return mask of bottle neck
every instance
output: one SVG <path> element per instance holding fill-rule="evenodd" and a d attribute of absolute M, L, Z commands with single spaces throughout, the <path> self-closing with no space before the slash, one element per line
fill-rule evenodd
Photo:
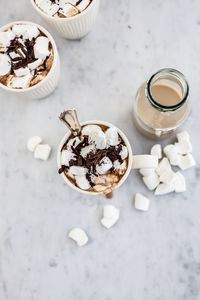
<path fill-rule="evenodd" d="M 183 74 L 175 69 L 166 68 L 160 70 L 151 76 L 146 85 L 146 89 L 145 90 L 146 96 L 149 101 L 154 108 L 163 112 L 175 111 L 182 107 L 184 105 L 188 98 L 189 92 L 189 86 Z M 160 103 L 155 99 L 154 98 L 152 94 L 152 87 L 156 85 L 163 85 L 167 86 L 172 89 L 177 91 L 177 94 L 181 95 L 180 96 L 180 100 L 177 104 L 168 106 L 169 105 L 164 105 Z"/>

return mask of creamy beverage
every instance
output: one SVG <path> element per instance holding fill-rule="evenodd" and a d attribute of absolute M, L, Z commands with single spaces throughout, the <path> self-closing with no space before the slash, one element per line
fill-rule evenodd
<path fill-rule="evenodd" d="M 50 16 L 61 18 L 67 18 L 72 17 L 79 14 L 85 10 L 91 4 L 92 0 L 68 0 L 70 1 L 62 0 L 34 0 L 36 5 L 45 13 Z"/>
<path fill-rule="evenodd" d="M 156 84 L 151 87 L 151 94 L 153 98 L 157 103 L 162 105 L 165 106 L 172 106 L 176 105 L 181 101 L 182 97 L 180 93 L 174 88 L 169 85 L 163 84 Z"/>
<path fill-rule="evenodd" d="M 177 129 L 185 118 L 187 114 L 189 106 L 189 97 L 188 99 L 189 89 L 188 84 L 183 75 L 183 74 L 176 70 L 172 69 L 162 69 L 153 75 L 148 82 L 143 84 L 139 89 L 136 96 L 134 104 L 134 119 L 136 127 L 145 135 L 152 138 L 159 138 L 163 137 Z"/>
<path fill-rule="evenodd" d="M 39 83 L 46 77 L 52 66 L 54 57 L 53 47 L 47 36 L 35 25 L 25 24 L 14 24 L 4 31 L 0 33 L 0 83 L 12 89 L 25 89 L 33 86 Z"/>
<path fill-rule="evenodd" d="M 106 194 L 110 193 L 118 184 L 128 168 L 128 150 L 123 140 L 115 127 L 109 127 L 101 125 L 92 124 L 88 125 L 82 126 L 80 134 L 75 137 L 71 134 L 69 138 L 66 141 L 61 150 L 61 168 L 59 169 L 59 173 L 64 173 L 67 178 L 76 186 L 81 189 L 90 192 L 96 192 Z"/>

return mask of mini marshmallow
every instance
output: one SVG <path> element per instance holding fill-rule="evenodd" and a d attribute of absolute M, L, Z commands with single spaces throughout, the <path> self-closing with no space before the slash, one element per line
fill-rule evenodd
<path fill-rule="evenodd" d="M 41 59 L 37 59 L 37 60 L 33 62 L 28 64 L 28 68 L 31 70 L 34 70 L 35 69 L 42 64 L 42 60 Z"/>
<path fill-rule="evenodd" d="M 180 156 L 180 160 L 179 167 L 183 170 L 190 168 L 196 165 L 196 163 L 192 155 L 190 153 L 184 156 Z"/>
<path fill-rule="evenodd" d="M 49 10 L 49 15 L 53 16 L 54 15 L 58 12 L 59 8 L 60 8 L 59 5 L 55 4 L 51 5 L 51 6 Z"/>
<path fill-rule="evenodd" d="M 179 142 L 180 142 L 184 140 L 189 140 L 190 138 L 189 133 L 187 131 L 184 131 L 177 133 L 177 136 L 176 134 L 178 141 Z"/>
<path fill-rule="evenodd" d="M 150 200 L 141 194 L 140 193 L 136 193 L 135 198 L 135 208 L 142 211 L 148 211 L 149 209 L 150 204 Z"/>
<path fill-rule="evenodd" d="M 120 212 L 115 206 L 111 205 L 105 205 L 103 209 L 103 218 L 101 220 L 102 225 L 108 229 L 111 227 L 118 221 Z"/>
<path fill-rule="evenodd" d="M 77 6 L 80 11 L 82 11 L 86 9 L 90 3 L 90 0 L 82 0 Z"/>
<path fill-rule="evenodd" d="M 9 55 L 11 58 L 12 59 L 21 57 L 19 54 L 13 51 L 14 52 L 10 52 Z"/>
<path fill-rule="evenodd" d="M 160 182 L 169 184 L 173 182 L 174 181 L 176 177 L 175 173 L 171 170 L 167 170 L 161 174 L 160 177 Z"/>
<path fill-rule="evenodd" d="M 146 185 L 148 189 L 152 191 L 153 190 L 159 185 L 160 181 L 158 175 L 154 172 L 152 175 L 143 177 L 143 181 L 145 185 Z"/>
<path fill-rule="evenodd" d="M 183 155 L 187 154 L 192 152 L 192 146 L 189 140 L 183 140 L 177 143 L 175 143 L 175 146 L 177 150 L 177 153 Z"/>
<path fill-rule="evenodd" d="M 117 170 L 119 175 L 123 175 L 125 173 L 127 165 L 126 167 L 126 161 L 123 161 L 123 163 L 120 163 L 119 160 L 115 160 L 117 161 L 114 161 L 113 165 L 115 169 L 116 170 Z"/>
<path fill-rule="evenodd" d="M 114 146 L 118 145 L 120 141 L 119 142 L 119 138 L 117 130 L 115 127 L 110 127 L 105 133 L 107 146 L 109 147 L 110 146 Z"/>
<path fill-rule="evenodd" d="M 128 155 L 128 150 L 126 146 L 122 145 L 122 149 L 119 154 L 121 157 L 123 161 Z"/>
<path fill-rule="evenodd" d="M 155 171 L 155 168 L 148 168 L 150 169 L 143 168 L 145 169 L 141 168 L 143 169 L 139 169 L 139 173 L 143 176 L 148 176 L 152 175 Z"/>
<path fill-rule="evenodd" d="M 99 132 L 94 132 L 90 134 L 89 139 L 89 143 L 93 143 L 94 142 L 96 146 L 97 149 L 105 149 L 106 147 L 106 139 L 105 135 L 103 131 L 97 131 Z"/>
<path fill-rule="evenodd" d="M 88 173 L 86 172 L 88 171 L 87 168 L 82 167 L 78 166 L 71 166 L 69 169 L 72 174 L 78 176 L 83 176 Z"/>
<path fill-rule="evenodd" d="M 27 39 L 32 40 L 32 39 L 37 37 L 39 34 L 40 33 L 37 27 L 38 26 L 32 25 L 22 25 L 18 24 L 20 25 L 14 25 L 12 29 L 13 33 L 17 36 L 21 36 L 22 35 L 24 39 Z"/>
<path fill-rule="evenodd" d="M 14 70 L 15 75 L 19 77 L 24 76 L 30 74 L 29 68 L 27 67 L 23 67 L 25 68 L 21 68 Z"/>
<path fill-rule="evenodd" d="M 88 126 L 84 126 L 82 129 L 82 135 L 84 135 L 89 136 L 95 132 L 97 132 L 102 131 L 101 127 L 100 127 L 97 125 L 86 125 Z"/>
<path fill-rule="evenodd" d="M 162 157 L 162 148 L 160 144 L 155 144 L 151 149 L 150 154 L 158 157 L 158 159 L 161 159 Z"/>
<path fill-rule="evenodd" d="M 47 144 L 38 144 L 35 149 L 34 153 L 34 157 L 37 159 L 46 160 L 48 160 L 51 150 L 51 147 Z"/>
<path fill-rule="evenodd" d="M 21 77 L 14 77 L 12 80 L 11 84 L 12 88 L 28 88 L 28 87 L 33 76 L 30 72 L 29 74 L 26 75 Z"/>
<path fill-rule="evenodd" d="M 38 145 L 42 142 L 42 138 L 38 136 L 34 136 L 30 138 L 27 143 L 27 149 L 32 152 L 34 152 L 37 145 Z"/>
<path fill-rule="evenodd" d="M 61 153 L 61 165 L 69 166 L 70 159 L 71 160 L 75 160 L 76 157 L 75 154 L 67 150 L 63 150 Z"/>
<path fill-rule="evenodd" d="M 156 168 L 158 165 L 158 158 L 156 156 L 150 155 L 135 155 L 137 156 L 133 156 L 133 169 L 151 168 Z"/>
<path fill-rule="evenodd" d="M 67 149 L 70 151 L 72 151 L 72 147 L 71 149 L 72 145 L 75 149 L 80 143 L 82 141 L 78 138 L 80 137 L 76 137 L 74 138 L 69 140 L 69 142 L 67 144 Z"/>
<path fill-rule="evenodd" d="M 78 246 L 81 246 L 79 247 L 86 245 L 88 241 L 88 237 L 86 233 L 80 228 L 74 228 L 69 232 L 68 236 L 76 242 Z"/>
<path fill-rule="evenodd" d="M 96 170 L 100 175 L 105 174 L 108 170 L 112 168 L 113 165 L 111 160 L 107 157 L 104 157 L 100 162 L 100 164 L 96 166 Z"/>
<path fill-rule="evenodd" d="M 45 59 L 45 58 L 49 56 L 49 40 L 48 38 L 43 36 L 40 36 L 36 39 L 34 47 L 34 52 L 35 58 Z"/>
<path fill-rule="evenodd" d="M 10 44 L 11 38 L 12 40 L 11 31 L 7 31 L 5 32 L 0 32 L 0 49 L 3 48 L 5 48 L 9 46 Z M 14 34 L 13 37 L 14 39 Z"/>
<path fill-rule="evenodd" d="M 175 192 L 179 193 L 180 192 L 185 192 L 186 190 L 186 185 L 185 178 L 180 172 L 176 172 L 175 176 L 176 174 L 176 177 L 174 183 L 175 188 Z"/>
<path fill-rule="evenodd" d="M 162 195 L 173 192 L 174 190 L 174 184 L 172 184 L 162 183 L 158 185 L 155 191 L 155 195 Z"/>
<path fill-rule="evenodd" d="M 86 158 L 88 154 L 92 151 L 94 151 L 96 148 L 94 144 L 90 145 L 89 145 L 83 148 L 82 148 L 80 153 L 83 158 Z"/>
<path fill-rule="evenodd" d="M 79 10 L 74 6 L 69 3 L 68 3 L 64 4 L 64 5 L 60 11 L 61 13 L 67 17 L 71 17 L 79 13 Z"/>
<path fill-rule="evenodd" d="M 6 54 L 1 54 L 0 52 L 0 76 L 3 76 L 9 73 L 11 69 L 11 61 L 8 55 Z"/>
<path fill-rule="evenodd" d="M 155 171 L 160 177 L 164 172 L 166 172 L 167 170 L 171 170 L 171 167 L 169 161 L 166 157 L 164 157 L 159 164 Z"/>
<path fill-rule="evenodd" d="M 180 161 L 179 155 L 178 155 L 177 151 L 177 147 L 174 145 L 170 144 L 168 145 L 165 147 L 164 147 L 163 151 L 169 160 L 170 164 L 174 166 L 178 166 Z"/>
<path fill-rule="evenodd" d="M 87 190 L 91 187 L 88 180 L 87 179 L 85 175 L 83 176 L 75 176 L 76 183 L 78 187 L 84 190 Z"/>

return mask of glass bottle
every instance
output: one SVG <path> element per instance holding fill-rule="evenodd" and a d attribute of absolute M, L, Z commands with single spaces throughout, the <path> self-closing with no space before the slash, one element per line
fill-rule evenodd
<path fill-rule="evenodd" d="M 182 73 L 174 69 L 169 68 L 165 68 L 160 70 L 151 76 L 151 78 L 140 87 L 136 95 L 134 103 L 134 119 L 136 126 L 141 132 L 149 137 L 154 138 L 162 138 L 176 130 L 182 123 L 185 119 L 187 115 L 189 108 L 189 86 L 186 79 Z M 156 100 L 153 94 L 152 96 L 154 90 L 160 88 L 160 100 L 158 94 Z M 173 103 L 173 99 L 174 95 L 179 100 L 177 103 Z"/>

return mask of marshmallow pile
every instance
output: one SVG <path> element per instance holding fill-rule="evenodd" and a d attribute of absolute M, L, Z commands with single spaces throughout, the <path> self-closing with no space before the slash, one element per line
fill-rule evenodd
<path fill-rule="evenodd" d="M 86 9 L 90 4 L 93 1 L 91 0 L 80 0 L 82 1 L 74 0 L 53 0 L 55 1 L 49 0 L 35 0 L 36 5 L 45 13 L 51 16 L 56 17 L 71 17 L 76 15 L 80 13 Z"/>
<path fill-rule="evenodd" d="M 118 221 L 120 212 L 119 209 L 112 205 L 105 205 L 103 208 L 103 217 L 101 220 L 101 224 L 108 229 L 110 228 Z M 78 227 L 75 227 L 69 232 L 68 237 L 75 241 L 79 247 L 86 245 L 88 241 L 88 237 L 85 231 L 82 229 Z"/>
<path fill-rule="evenodd" d="M 82 128 L 81 136 L 77 137 L 71 137 L 67 142 L 61 152 L 61 171 L 67 171 L 67 175 L 70 179 L 75 180 L 76 184 L 80 189 L 93 191 L 103 193 L 108 193 L 114 188 L 127 169 L 127 163 L 126 159 L 128 156 L 128 151 L 122 140 L 119 136 L 116 128 L 114 127 L 106 128 L 105 133 L 99 125 L 87 125 Z"/>
<path fill-rule="evenodd" d="M 177 138 L 178 142 L 168 145 L 163 148 L 163 151 L 166 157 L 162 157 L 162 149 L 160 144 L 154 145 L 151 150 L 151 155 L 155 156 L 160 161 L 157 167 L 153 167 L 153 163 L 149 164 L 144 161 L 140 163 L 140 168 L 139 172 L 143 177 L 143 181 L 147 188 L 152 191 L 155 190 L 155 195 L 163 195 L 169 193 L 174 192 L 178 193 L 186 191 L 186 184 L 184 176 L 178 171 L 176 172 L 173 171 L 171 166 L 175 166 L 180 168 L 181 170 L 185 170 L 194 166 L 195 166 L 195 161 L 192 155 L 192 147 L 189 136 L 188 132 L 184 131 L 177 134 Z"/>
<path fill-rule="evenodd" d="M 37 159 L 44 160 L 48 160 L 51 151 L 51 147 L 47 144 L 41 144 L 42 140 L 42 138 L 38 136 L 34 136 L 30 138 L 27 143 L 27 148 L 30 152 L 34 152 L 34 157 Z"/>
<path fill-rule="evenodd" d="M 53 59 L 53 50 L 50 46 L 50 42 L 48 38 L 41 33 L 36 25 L 17 24 L 14 25 L 8 30 L 0 33 L 0 82 L 7 86 L 11 88 L 18 89 L 22 89 L 27 88 L 36 84 L 44 79 L 51 67 Z"/>

